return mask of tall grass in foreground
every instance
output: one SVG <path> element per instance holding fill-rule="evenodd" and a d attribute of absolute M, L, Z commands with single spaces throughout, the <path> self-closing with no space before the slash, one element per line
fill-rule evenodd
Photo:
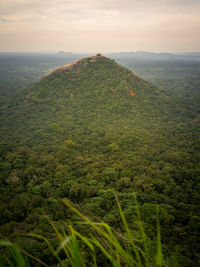
<path fill-rule="evenodd" d="M 59 226 L 49 220 L 50 223 L 55 231 L 57 238 L 59 242 L 59 246 L 55 249 L 53 245 L 43 236 L 34 234 L 28 234 L 29 237 L 39 239 L 44 241 L 50 249 L 52 254 L 57 262 L 54 266 L 70 266 L 75 267 L 94 266 L 108 266 L 119 267 L 123 266 L 132 267 L 153 266 L 160 267 L 164 266 L 161 243 L 159 219 L 157 222 L 157 253 L 152 257 L 147 247 L 147 240 L 140 217 L 139 209 L 137 207 L 137 213 L 139 224 L 139 229 L 142 239 L 142 248 L 139 248 L 134 240 L 117 197 L 115 193 L 115 196 L 121 218 L 125 232 L 123 235 L 113 230 L 108 224 L 101 222 L 94 222 L 84 215 L 77 209 L 73 205 L 69 200 L 65 199 L 62 200 L 64 204 L 72 210 L 81 220 L 81 221 L 74 223 L 70 223 L 63 222 L 63 224 Z M 9 247 L 11 258 L 4 258 L 0 263 L 1 266 L 29 266 L 27 256 L 32 258 L 32 261 L 35 261 L 35 265 L 40 266 L 48 266 L 48 264 L 42 262 L 38 259 L 28 254 L 23 250 L 21 250 L 15 245 L 7 241 L 1 240 L 0 246 Z M 76 230 L 76 223 L 87 228 L 87 234 L 84 234 Z M 101 261 L 99 264 L 99 255 L 101 255 Z M 157 209 L 157 216 L 159 212 Z"/>

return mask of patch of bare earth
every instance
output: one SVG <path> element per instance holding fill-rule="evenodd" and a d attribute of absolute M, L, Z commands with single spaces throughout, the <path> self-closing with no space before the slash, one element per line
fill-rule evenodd
<path fill-rule="evenodd" d="M 83 66 L 83 67 L 87 65 L 89 60 L 89 62 L 94 62 L 99 58 L 103 58 L 105 60 L 110 60 L 110 59 L 103 56 L 92 56 L 90 57 L 89 57 L 74 61 L 65 65 L 59 67 L 54 69 L 46 74 L 45 73 L 42 77 L 42 79 L 48 76 L 58 72 L 66 72 L 70 71 L 74 69 L 76 69 L 76 73 L 78 73 L 79 72 L 81 67 Z"/>

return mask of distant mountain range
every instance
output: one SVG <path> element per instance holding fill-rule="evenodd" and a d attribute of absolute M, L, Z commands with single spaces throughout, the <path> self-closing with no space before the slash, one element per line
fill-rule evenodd
<path fill-rule="evenodd" d="M 105 56 L 116 59 L 118 58 L 131 59 L 139 59 L 144 60 L 142 59 L 149 60 L 159 60 L 157 61 L 164 60 L 200 60 L 200 52 L 195 52 L 171 53 L 165 52 L 159 53 L 143 51 L 138 51 L 134 52 L 118 52 L 108 53 L 104 53 Z M 76 53 L 60 51 L 60 52 L 57 53 L 63 56 L 63 55 L 72 56 L 72 55 L 77 56 L 77 54 Z M 82 56 L 89 56 L 92 54 L 90 53 L 87 53 L 83 54 L 79 54 Z"/>

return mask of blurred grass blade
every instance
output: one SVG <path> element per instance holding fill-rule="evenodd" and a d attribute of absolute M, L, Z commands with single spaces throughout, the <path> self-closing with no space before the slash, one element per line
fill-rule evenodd
<path fill-rule="evenodd" d="M 114 192 L 115 198 L 117 203 L 121 218 L 124 225 L 125 230 L 127 234 L 128 238 L 129 241 L 136 256 L 137 262 L 137 266 L 138 266 L 142 267 L 141 258 L 137 249 L 133 240 L 133 237 L 132 236 L 126 220 L 120 204 L 119 200 L 115 191 Z"/>
<path fill-rule="evenodd" d="M 19 267 L 28 267 L 29 265 L 28 263 L 22 255 L 18 247 L 14 244 L 12 246 L 12 251 L 11 249 L 13 256 L 14 257 L 16 262 Z"/>
<path fill-rule="evenodd" d="M 15 262 L 16 263 L 12 266 L 16 266 L 23 267 L 29 266 L 28 260 L 27 262 L 24 257 L 21 253 L 20 250 L 17 245 L 14 244 L 8 241 L 2 240 L 0 240 L 0 246 L 5 247 L 9 247 L 11 254 Z"/>
<path fill-rule="evenodd" d="M 146 267 L 150 266 L 149 260 L 148 260 L 147 256 L 149 253 L 148 254 L 147 244 L 147 240 L 146 235 L 144 231 L 143 224 L 141 219 L 140 212 L 138 207 L 137 198 L 135 194 L 134 197 L 134 198 L 136 206 L 136 212 L 137 214 L 139 227 L 142 238 L 145 255 L 144 253 L 142 254 L 144 258 L 145 262 L 145 266 L 148 266 Z"/>
<path fill-rule="evenodd" d="M 51 245 L 47 238 L 44 237 L 40 235 L 34 234 L 27 234 L 27 236 L 33 237 L 41 240 L 45 241 L 45 242 L 48 246 L 52 252 L 55 257 L 56 257 L 60 264 L 60 265 L 64 267 L 64 264 L 58 255 L 58 254 L 55 250 Z"/>
<path fill-rule="evenodd" d="M 84 266 L 79 247 L 76 237 L 75 233 L 72 227 L 70 227 L 71 233 L 72 233 L 71 240 L 73 247 L 73 263 L 74 267 L 80 267 Z"/>
<path fill-rule="evenodd" d="M 57 250 L 57 252 L 59 252 L 66 247 L 69 242 L 71 241 L 71 237 L 69 236 L 67 236 L 61 243 Z"/>
<path fill-rule="evenodd" d="M 157 206 L 157 251 L 156 260 L 156 264 L 158 267 L 162 267 L 163 265 L 163 257 L 162 253 L 161 238 L 160 230 L 159 215 L 159 206 Z"/>

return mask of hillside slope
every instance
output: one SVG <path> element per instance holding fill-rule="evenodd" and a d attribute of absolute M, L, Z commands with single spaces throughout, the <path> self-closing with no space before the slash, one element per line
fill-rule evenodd
<path fill-rule="evenodd" d="M 5 137 L 13 138 L 25 144 L 37 142 L 37 136 L 40 136 L 38 143 L 42 144 L 44 138 L 46 143 L 48 138 L 52 139 L 52 132 L 56 141 L 62 139 L 71 138 L 72 134 L 76 140 L 80 134 L 89 134 L 92 132 L 104 131 L 113 135 L 124 134 L 126 129 L 135 129 L 135 135 L 141 134 L 140 130 L 149 131 L 150 128 L 159 126 L 157 122 L 165 121 L 172 111 L 169 106 L 167 94 L 161 91 L 151 84 L 141 79 L 128 69 L 119 65 L 114 61 L 102 56 L 95 56 L 82 59 L 58 68 L 43 76 L 40 82 L 29 88 L 22 94 L 19 100 L 12 105 L 6 115 L 6 122 L 12 123 L 15 131 L 9 125 L 3 129 Z M 26 132 L 25 136 L 22 137 L 22 132 Z"/>

